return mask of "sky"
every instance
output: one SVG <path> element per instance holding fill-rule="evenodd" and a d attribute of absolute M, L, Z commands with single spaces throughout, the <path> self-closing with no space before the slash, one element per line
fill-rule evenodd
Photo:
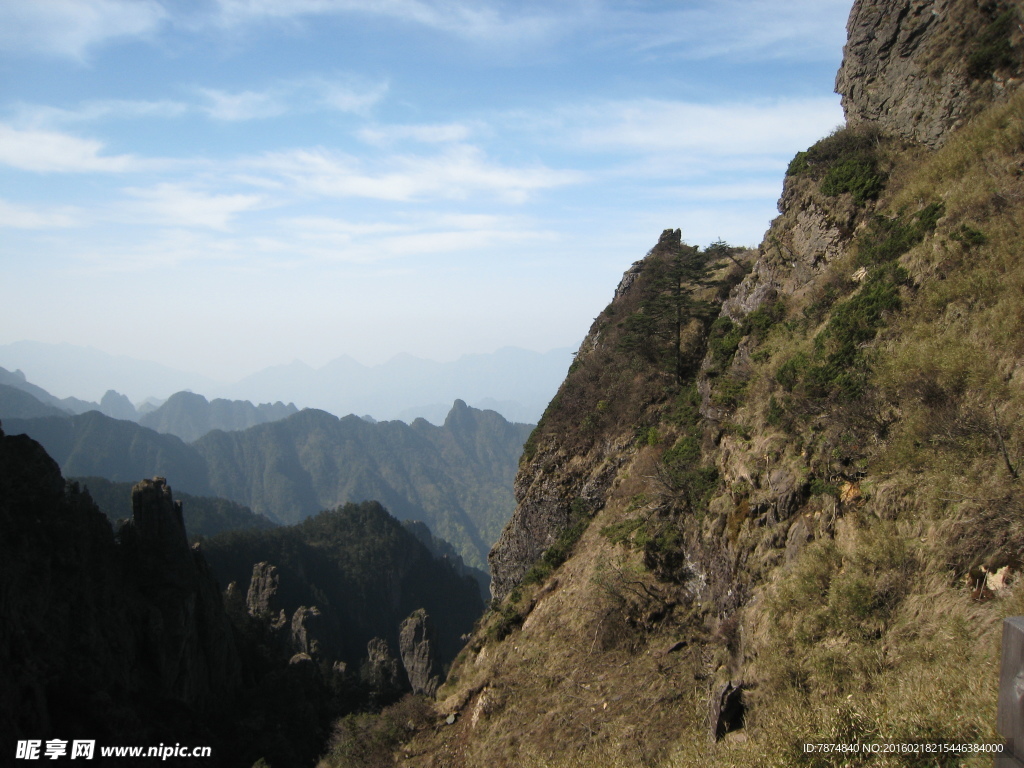
<path fill-rule="evenodd" d="M 622 273 L 656 243 L 663 229 L 680 228 L 686 243 L 757 245 L 775 211 L 785 169 L 791 157 L 843 122 L 834 88 L 851 0 L 544 0 L 0 0 L 0 345 L 23 340 L 89 346 L 231 381 L 267 366 L 301 360 L 316 367 L 345 354 L 371 366 L 402 352 L 440 361 L 511 346 L 539 351 L 576 346 L 609 300 Z"/>

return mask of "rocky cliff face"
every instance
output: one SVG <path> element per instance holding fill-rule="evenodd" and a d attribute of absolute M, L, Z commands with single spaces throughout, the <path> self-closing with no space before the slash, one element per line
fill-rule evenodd
<path fill-rule="evenodd" d="M 433 697 L 441 682 L 441 670 L 438 657 L 436 635 L 431 618 L 421 609 L 412 613 L 402 624 L 400 630 L 400 651 L 403 664 L 413 693 Z"/>
<path fill-rule="evenodd" d="M 581 346 L 567 378 L 526 447 L 514 486 L 518 507 L 489 556 L 493 596 L 502 600 L 544 552 L 557 545 L 562 534 L 589 519 L 604 503 L 617 473 L 636 454 L 638 430 L 654 427 L 674 375 L 649 344 L 664 334 L 678 335 L 683 364 L 693 367 L 703 353 L 703 335 L 722 299 L 750 265 L 752 252 L 734 249 L 722 254 L 702 255 L 682 243 L 680 230 L 666 230 L 644 260 L 633 265 L 624 275 L 607 310 L 594 323 Z M 700 311 L 676 323 L 674 307 L 654 306 L 661 282 L 673 279 L 671 271 L 692 268 L 678 261 L 684 257 L 707 267 L 707 274 L 686 287 L 687 295 L 678 297 Z M 629 318 L 644 315 L 664 327 L 631 324 Z"/>
<path fill-rule="evenodd" d="M 166 726 L 185 726 L 148 717 L 160 707 L 187 705 L 200 713 L 230 702 L 241 684 L 241 663 L 218 589 L 199 552 L 188 548 L 180 515 L 162 478 L 138 484 L 133 495 L 135 514 L 116 539 L 105 517 L 77 486 L 66 487 L 57 466 L 37 443 L 24 436 L 0 436 L 0 583 L 4 592 L 0 657 L 5 670 L 0 715 L 3 733 L 24 738 L 63 737 L 70 733 L 88 733 L 91 737 L 152 736 Z M 137 697 L 147 704 L 130 704 Z"/>
<path fill-rule="evenodd" d="M 994 730 L 1000 618 L 1024 610 L 1024 588 L 1011 586 L 1024 543 L 1019 457 L 1024 454 L 1023 248 L 1024 91 L 1016 88 L 1023 17 L 1017 3 L 857 1 L 851 13 L 850 40 L 838 82 L 851 123 L 796 156 L 787 171 L 779 213 L 755 255 L 689 250 L 672 230 L 626 272 L 609 306 L 593 325 L 561 389 L 525 448 L 516 485 L 518 508 L 491 555 L 495 606 L 437 694 L 452 728 L 417 740 L 422 765 L 484 766 L 524 755 L 537 764 L 816 765 L 819 758 L 800 752 L 802 742 L 938 739 L 999 740 Z"/>
<path fill-rule="evenodd" d="M 841 94 L 847 121 L 852 125 L 871 123 L 880 126 L 885 132 L 931 146 L 942 145 L 950 129 L 957 127 L 994 100 L 1003 100 L 1018 87 L 1022 71 L 1020 22 L 1015 2 L 963 2 L 956 0 L 862 0 L 855 3 L 850 16 L 843 63 L 836 80 L 836 91 Z"/>

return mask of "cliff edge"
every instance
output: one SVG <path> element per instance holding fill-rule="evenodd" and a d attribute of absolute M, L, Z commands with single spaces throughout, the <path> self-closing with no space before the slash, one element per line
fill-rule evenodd
<path fill-rule="evenodd" d="M 933 147 L 941 145 L 950 131 L 995 101 L 1004 101 L 1019 86 L 1022 73 L 1022 42 L 1024 35 L 1020 27 L 1019 4 L 1011 2 L 963 2 L 959 0 L 859 0 L 854 4 L 847 27 L 848 35 L 843 62 L 836 79 L 836 92 L 840 94 L 848 125 L 875 124 L 885 132 Z"/>
<path fill-rule="evenodd" d="M 1024 197 L 1024 91 L 1018 88 L 1023 16 L 1018 2 L 857 0 L 838 82 L 849 123 L 794 157 L 787 170 L 778 215 L 755 253 L 686 245 L 677 230 L 666 230 L 650 253 L 627 270 L 611 302 L 594 323 L 558 393 L 526 446 L 516 483 L 518 508 L 491 554 L 494 604 L 437 694 L 446 727 L 419 734 L 403 754 L 409 766 L 485 766 L 515 760 L 526 765 L 804 766 L 846 763 L 851 756 L 806 754 L 803 743 L 994 742 L 1000 620 L 1024 610 L 1024 588 L 1017 586 L 1024 548 L 1024 428 Z M 877 765 L 916 765 L 917 755 L 890 755 Z"/>

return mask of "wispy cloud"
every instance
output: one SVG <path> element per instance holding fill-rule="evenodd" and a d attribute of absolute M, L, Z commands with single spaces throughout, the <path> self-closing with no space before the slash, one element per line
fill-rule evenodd
<path fill-rule="evenodd" d="M 299 217 L 280 220 L 275 235 L 266 243 L 277 243 L 278 247 L 265 249 L 276 251 L 292 265 L 304 261 L 320 264 L 370 264 L 426 256 L 472 252 L 514 243 L 556 240 L 557 235 L 537 226 L 536 222 L 516 217 L 488 215 L 438 214 L 431 216 L 405 216 L 395 219 L 360 222 L 327 216 Z"/>
<path fill-rule="evenodd" d="M 793 142 L 805 145 L 815 140 L 843 119 L 837 98 L 826 97 L 801 100 L 780 100 L 758 104 L 738 103 L 713 104 L 649 99 L 598 104 L 567 110 L 563 113 L 568 131 L 567 138 L 582 147 L 597 150 L 611 149 L 646 153 L 672 151 L 696 152 L 718 156 L 733 156 L 773 152 Z"/>
<path fill-rule="evenodd" d="M 0 198 L 0 228 L 15 229 L 50 229 L 75 227 L 81 223 L 81 216 L 76 209 L 67 207 L 55 208 L 48 208 L 32 207 L 8 202 Z"/>
<path fill-rule="evenodd" d="M 471 136 L 473 131 L 469 125 L 462 123 L 444 123 L 438 124 L 404 125 L 377 125 L 365 128 L 357 132 L 357 136 L 366 143 L 378 146 L 388 146 L 399 142 L 408 141 L 430 144 L 464 142 Z"/>
<path fill-rule="evenodd" d="M 48 105 L 21 103 L 12 106 L 13 122 L 24 128 L 51 128 L 63 125 L 89 122 L 107 119 L 174 118 L 186 115 L 191 109 L 190 105 L 180 101 L 168 100 L 130 100 L 108 99 L 86 101 L 73 108 L 56 107 Z"/>
<path fill-rule="evenodd" d="M 356 197 L 395 201 L 407 201 L 419 199 L 464 199 L 474 194 L 486 194 L 511 202 L 523 202 L 536 191 L 578 183 L 584 177 L 578 172 L 556 170 L 539 165 L 525 168 L 506 166 L 490 161 L 479 147 L 456 145 L 439 154 L 426 156 L 399 155 L 386 158 L 375 164 L 347 155 L 320 148 L 271 153 L 249 161 L 251 168 L 289 181 L 293 190 L 300 194 L 331 197 Z"/>
<path fill-rule="evenodd" d="M 552 34 L 559 28 L 560 15 L 531 9 L 527 6 L 502 4 L 494 2 L 449 0 L 288 0 L 218 0 L 219 16 L 222 24 L 231 26 L 243 23 L 327 15 L 356 14 L 386 17 L 405 24 L 414 24 L 473 40 L 506 43 L 539 38 Z"/>
<path fill-rule="evenodd" d="M 22 128 L 44 129 L 103 120 L 174 119 L 200 114 L 219 121 L 238 121 L 270 118 L 288 114 L 305 114 L 320 111 L 365 115 L 387 95 L 388 85 L 385 81 L 371 82 L 347 75 L 317 76 L 278 81 L 264 89 L 233 92 L 216 88 L 198 87 L 191 89 L 192 99 L 125 100 L 121 99 L 87 100 L 71 108 L 21 102 L 10 106 L 12 122 Z"/>
<path fill-rule="evenodd" d="M 781 4 L 774 0 L 700 0 L 691 3 L 655 7 L 632 4 L 607 4 L 591 16 L 591 22 L 611 31 L 608 44 L 624 44 L 639 50 L 677 58 L 701 59 L 728 58 L 735 60 L 834 58 L 843 45 L 843 25 L 850 12 L 851 0 L 794 0 Z"/>
<path fill-rule="evenodd" d="M 148 223 L 167 226 L 207 228 L 224 231 L 229 230 L 232 218 L 239 214 L 266 206 L 267 202 L 261 195 L 227 194 L 212 194 L 184 184 L 163 183 L 150 188 L 130 188 L 124 191 L 134 200 L 123 208 L 133 223 Z"/>
<path fill-rule="evenodd" d="M 271 118 L 287 114 L 298 114 L 316 111 L 336 111 L 364 115 L 386 95 L 388 87 L 386 82 L 366 83 L 340 76 L 333 79 L 319 76 L 281 81 L 263 90 L 255 91 L 229 92 L 217 89 L 203 88 L 197 89 L 203 103 L 198 107 L 214 120 L 236 121 Z"/>
<path fill-rule="evenodd" d="M 155 0 L 15 0 L 0 3 L 0 50 L 40 53 L 78 59 L 84 58 L 90 48 L 117 38 L 146 36 L 155 32 L 168 18 L 168 12 Z"/>
<path fill-rule="evenodd" d="M 229 93 L 214 89 L 200 89 L 199 93 L 207 103 L 202 109 L 213 119 L 227 121 L 239 121 L 275 117 L 285 113 L 289 107 L 280 93 L 247 91 L 235 93 Z"/>
<path fill-rule="evenodd" d="M 153 165 L 153 161 L 143 161 L 131 155 L 103 155 L 103 143 L 97 140 L 85 139 L 58 132 L 37 130 L 19 130 L 0 123 L 0 164 L 6 165 L 23 170 L 41 172 L 67 172 L 80 173 L 89 172 L 120 173 L 139 170 L 148 165 Z"/>

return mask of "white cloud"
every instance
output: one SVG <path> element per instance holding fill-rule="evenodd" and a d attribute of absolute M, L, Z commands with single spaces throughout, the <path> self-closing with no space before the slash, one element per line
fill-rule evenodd
<path fill-rule="evenodd" d="M 584 177 L 574 171 L 558 171 L 542 166 L 526 168 L 507 167 L 492 162 L 475 146 L 456 145 L 435 156 L 396 156 L 385 159 L 381 168 L 366 170 L 364 161 L 321 148 L 272 153 L 251 161 L 251 167 L 289 180 L 295 191 L 302 194 L 331 197 L 356 197 L 395 201 L 431 198 L 464 199 L 472 194 L 485 193 L 512 202 L 523 202 L 532 192 L 577 183 Z"/>
<path fill-rule="evenodd" d="M 760 104 L 703 104 L 674 101 L 644 100 L 601 104 L 565 113 L 570 137 L 582 147 L 597 150 L 617 150 L 645 153 L 682 151 L 721 156 L 731 156 L 772 153 L 791 144 L 806 146 L 819 138 L 843 120 L 838 98 L 827 97 L 802 100 L 786 100 Z"/>
<path fill-rule="evenodd" d="M 318 110 L 333 111 L 356 114 L 364 114 L 384 97 L 388 88 L 386 83 L 380 82 L 371 84 L 359 82 L 352 78 L 340 77 L 330 78 L 314 76 L 305 78 L 281 81 L 262 91 L 246 91 L 234 93 L 216 89 L 202 88 L 197 90 L 205 102 L 200 108 L 214 120 L 237 121 L 272 118 L 286 114 L 306 113 Z"/>
<path fill-rule="evenodd" d="M 72 108 L 26 103 L 15 104 L 12 109 L 13 122 L 20 126 L 41 129 L 64 125 L 111 119 L 178 118 L 197 112 L 204 113 L 214 120 L 237 121 L 269 118 L 287 114 L 307 113 L 320 110 L 364 115 L 387 94 L 388 86 L 385 81 L 370 82 L 346 75 L 337 75 L 332 77 L 316 76 L 279 81 L 265 89 L 236 92 L 200 87 L 192 90 L 199 97 L 189 102 L 169 99 L 149 100 L 106 99 L 85 101 Z"/>
<path fill-rule="evenodd" d="M 117 173 L 139 170 L 145 163 L 130 155 L 107 156 L 102 154 L 103 144 L 96 140 L 80 138 L 57 132 L 38 130 L 19 130 L 0 123 L 0 163 L 23 170 L 41 172 L 112 172 Z"/>
<path fill-rule="evenodd" d="M 515 11 L 503 11 L 496 2 L 460 2 L 456 0 L 218 0 L 221 23 L 229 26 L 261 20 L 266 21 L 324 15 L 359 14 L 388 17 L 402 23 L 411 23 L 474 40 L 504 43 L 541 37 L 552 33 L 560 24 L 556 15 L 548 13 L 524 12 L 520 6 L 511 6 Z"/>
<path fill-rule="evenodd" d="M 664 196 L 684 201 L 709 202 L 764 201 L 777 197 L 781 189 L 781 177 L 776 181 L 737 181 L 733 183 L 720 183 L 677 187 L 664 190 Z"/>
<path fill-rule="evenodd" d="M 153 118 L 174 118 L 184 116 L 189 110 L 190 106 L 180 101 L 164 100 L 151 101 L 141 100 L 111 100 L 92 100 L 81 103 L 77 108 L 70 109 L 37 104 L 18 104 L 13 108 L 14 122 L 23 127 L 46 128 L 61 125 L 95 121 L 107 118 L 124 119 Z"/>
<path fill-rule="evenodd" d="M 379 146 L 384 146 L 403 141 L 412 141 L 431 144 L 462 142 L 468 139 L 473 131 L 468 125 L 457 123 L 446 124 L 396 125 L 373 126 L 358 131 L 357 136 L 367 143 Z"/>
<path fill-rule="evenodd" d="M 79 59 L 84 57 L 90 48 L 115 38 L 145 36 L 154 33 L 168 16 L 164 9 L 156 0 L 8 0 L 0 4 L 0 50 L 41 53 Z"/>
<path fill-rule="evenodd" d="M 268 118 L 279 116 L 287 111 L 287 104 L 280 93 L 247 91 L 239 93 L 230 93 L 213 89 L 200 89 L 200 93 L 207 102 L 204 110 L 212 119 L 228 121 L 237 121 Z"/>
<path fill-rule="evenodd" d="M 267 204 L 263 196 L 236 194 L 211 194 L 191 188 L 184 184 L 163 183 L 151 188 L 130 188 L 125 191 L 137 201 L 127 204 L 126 211 L 134 223 L 142 222 L 175 227 L 196 227 L 227 231 L 230 227 L 231 219 L 238 214 L 263 207 Z"/>
<path fill-rule="evenodd" d="M 67 208 L 36 208 L 10 203 L 0 198 L 0 228 L 17 229 L 50 229 L 74 227 L 80 225 L 80 218 L 78 213 L 75 209 Z"/>
<path fill-rule="evenodd" d="M 513 217 L 491 215 L 440 214 L 430 217 L 403 217 L 397 221 L 354 222 L 330 217 L 299 217 L 280 221 L 282 234 L 286 236 L 287 250 L 292 257 L 298 255 L 322 263 L 372 263 L 401 258 L 484 250 L 508 243 L 553 239 L 555 235 L 548 231 L 536 229 L 533 222 Z"/>
<path fill-rule="evenodd" d="M 700 59 L 727 58 L 744 61 L 789 58 L 831 60 L 839 54 L 843 46 L 845 22 L 850 12 L 851 0 L 791 0 L 781 4 L 775 0 L 702 0 L 681 6 L 658 7 L 653 10 L 634 4 L 606 7 L 591 18 L 612 33 L 612 38 L 633 48 L 678 58 Z"/>

